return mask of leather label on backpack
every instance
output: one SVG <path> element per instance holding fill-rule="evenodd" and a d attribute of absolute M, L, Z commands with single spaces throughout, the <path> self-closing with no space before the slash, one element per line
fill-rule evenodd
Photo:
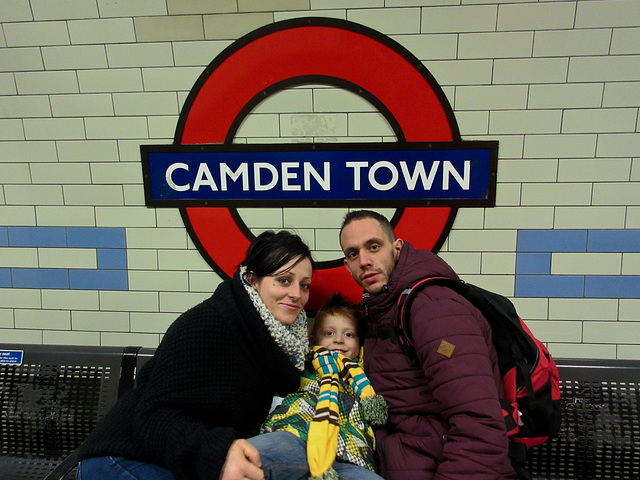
<path fill-rule="evenodd" d="M 452 358 L 451 357 L 455 348 L 455 345 L 445 340 L 442 340 L 436 352 L 448 358 Z"/>

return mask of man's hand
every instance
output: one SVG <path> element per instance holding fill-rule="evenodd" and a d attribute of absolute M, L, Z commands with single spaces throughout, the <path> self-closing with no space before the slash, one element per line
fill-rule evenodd
<path fill-rule="evenodd" d="M 261 463 L 258 450 L 250 443 L 244 439 L 238 439 L 233 442 L 227 454 L 226 459 L 221 471 L 220 480 L 264 480 L 265 477 L 264 472 L 261 468 Z"/>

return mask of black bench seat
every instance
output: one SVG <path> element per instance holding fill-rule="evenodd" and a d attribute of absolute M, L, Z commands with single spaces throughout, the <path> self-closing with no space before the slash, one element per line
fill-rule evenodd
<path fill-rule="evenodd" d="M 153 355 L 155 349 L 136 347 L 94 347 L 0 344 L 0 476 L 2 480 L 73 479 L 77 458 L 74 453 L 97 423 L 122 393 L 134 385 L 136 370 Z M 558 437 L 530 450 L 528 468 L 534 480 L 640 480 L 640 360 L 588 360 L 556 359 L 560 370 L 563 401 L 563 424 Z M 22 352 L 21 364 L 13 363 L 18 355 L 10 352 Z"/>

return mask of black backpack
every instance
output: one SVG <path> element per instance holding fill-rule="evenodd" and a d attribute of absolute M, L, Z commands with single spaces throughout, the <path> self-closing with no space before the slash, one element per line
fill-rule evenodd
<path fill-rule="evenodd" d="M 498 365 L 504 389 L 504 398 L 500 398 L 510 443 L 510 457 L 521 478 L 529 478 L 523 467 L 527 448 L 537 446 L 558 434 L 561 423 L 559 372 L 554 360 L 544 345 L 535 338 L 518 314 L 512 302 L 507 298 L 463 281 L 442 277 L 432 277 L 419 280 L 402 292 L 397 301 L 394 324 L 391 334 L 391 340 L 399 345 L 411 360 L 413 365 L 417 365 L 417 359 L 409 325 L 411 304 L 418 291 L 431 285 L 440 285 L 450 288 L 464 297 L 480 311 L 492 327 L 492 340 L 498 356 Z"/>

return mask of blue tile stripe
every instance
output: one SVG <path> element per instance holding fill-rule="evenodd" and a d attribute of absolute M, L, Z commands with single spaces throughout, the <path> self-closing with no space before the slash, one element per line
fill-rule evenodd
<path fill-rule="evenodd" d="M 640 275 L 571 275 L 551 274 L 552 253 L 640 253 L 640 230 L 520 230 L 518 233 L 516 259 L 516 280 L 515 297 L 568 298 L 640 298 Z"/>
<path fill-rule="evenodd" d="M 128 290 L 126 236 L 124 228 L 90 227 L 0 227 L 0 247 L 51 248 L 73 248 L 96 249 L 97 269 L 33 268 L 0 268 L 0 288 L 68 289 L 91 290 Z"/>

